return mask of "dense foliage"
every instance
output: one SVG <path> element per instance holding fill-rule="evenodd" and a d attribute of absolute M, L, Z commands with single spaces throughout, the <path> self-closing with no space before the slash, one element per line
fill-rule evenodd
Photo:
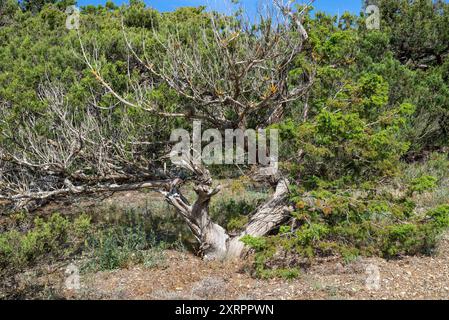
<path fill-rule="evenodd" d="M 429 151 L 447 152 L 449 132 L 449 5 L 443 1 L 378 0 L 382 18 L 380 30 L 366 30 L 364 22 L 366 17 L 344 14 L 338 19 L 323 13 L 307 14 L 304 25 L 309 35 L 302 52 L 288 68 L 288 89 L 297 86 L 310 74 L 314 77 L 310 90 L 304 96 L 289 102 L 285 114 L 271 126 L 281 129 L 281 169 L 291 180 L 291 201 L 296 209 L 288 223 L 275 235 L 264 238 L 245 238 L 244 242 L 255 249 L 257 270 L 264 275 L 274 264 L 277 274 L 288 276 L 294 274 L 299 260 L 285 258 L 282 263 L 275 264 L 280 254 L 305 258 L 339 253 L 347 259 L 360 255 L 379 255 L 387 257 L 431 252 L 441 231 L 449 226 L 449 209 L 446 198 L 422 209 L 416 202 L 419 195 L 447 185 L 447 156 L 434 155 L 434 164 L 440 169 L 404 177 L 412 162 Z M 130 5 L 118 7 L 110 2 L 104 6 L 89 6 L 82 8 L 80 33 L 65 28 L 65 7 L 74 1 L 0 1 L 0 149 L 24 148 L 14 137 L 18 128 L 29 129 L 44 139 L 57 139 L 56 118 L 48 109 L 48 102 L 40 96 L 42 86 L 55 83 L 63 88 L 67 105 L 76 116 L 88 108 L 102 125 L 103 134 L 118 141 L 129 136 L 146 143 L 141 152 L 156 160 L 167 151 L 156 143 L 168 140 L 172 128 L 191 125 L 189 119 L 160 117 L 154 113 L 123 105 L 98 81 L 98 75 L 86 66 L 79 40 L 97 57 L 97 69 L 110 86 L 125 98 L 149 101 L 165 113 L 177 110 L 194 113 L 194 104 L 148 73 L 129 51 L 122 33 L 122 20 L 130 42 L 141 43 L 145 38 L 145 46 L 155 64 L 164 65 L 162 43 L 170 30 L 176 27 L 180 41 L 186 44 L 192 43 L 199 28 L 208 24 L 208 13 L 202 8 L 184 8 L 168 13 L 160 13 L 137 0 L 131 1 Z M 47 222 L 36 220 L 34 229 L 23 236 L 10 232 L 0 237 L 0 263 L 8 257 L 19 264 L 45 248 L 35 248 L 37 242 L 52 246 L 61 239 L 54 232 L 61 229 L 65 237 L 72 237 L 87 221 L 75 220 L 73 231 L 68 232 L 68 222 L 57 215 Z M 235 213 L 228 225 L 230 229 L 237 229 L 246 223 L 247 216 Z M 257 128 L 264 114 L 248 114 L 245 126 Z M 204 62 L 213 57 L 214 47 L 200 48 Z M 239 40 L 229 39 L 237 55 L 245 56 Z M 192 81 L 209 89 L 207 80 L 197 75 Z M 125 121 L 134 124 L 118 134 L 117 130 Z M 272 86 L 264 89 L 268 97 L 280 89 Z M 225 109 L 225 116 L 232 124 L 236 115 Z M 13 253 L 12 243 L 20 243 L 17 253 Z M 80 164 L 75 162 L 68 170 L 76 171 Z M 256 99 L 251 91 L 243 99 Z M 252 81 L 265 84 L 266 79 L 256 79 Z M 106 236 L 105 241 L 122 241 Z M 251 43 L 249 37 L 240 41 Z"/>

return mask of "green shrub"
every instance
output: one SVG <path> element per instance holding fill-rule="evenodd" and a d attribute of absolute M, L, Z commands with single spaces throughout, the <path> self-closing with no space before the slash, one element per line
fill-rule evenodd
<path fill-rule="evenodd" d="M 258 274 L 262 278 L 271 278 L 275 277 L 280 278 L 287 280 L 290 280 L 298 278 L 301 273 L 299 269 L 297 268 L 285 268 L 287 269 L 281 268 L 283 269 L 265 270 L 264 270 Z"/>
<path fill-rule="evenodd" d="M 249 235 L 245 235 L 239 240 L 241 241 L 246 245 L 255 250 L 260 251 L 266 248 L 267 243 L 265 239 L 260 237 L 254 237 Z"/>
<path fill-rule="evenodd" d="M 267 195 L 263 193 L 255 192 L 251 190 L 248 190 L 243 192 L 239 192 L 237 196 L 232 195 L 232 197 L 225 196 L 217 199 L 211 203 L 210 212 L 213 220 L 220 225 L 225 226 L 229 232 L 241 231 L 247 223 L 249 216 L 255 210 L 258 205 Z M 238 186 L 243 186 L 239 180 L 238 182 Z M 231 192 L 235 192 L 231 190 Z"/>
<path fill-rule="evenodd" d="M 261 277 L 279 276 L 279 270 L 286 270 L 298 268 L 300 262 L 306 266 L 312 262 L 314 258 L 332 255 L 338 255 L 347 263 L 352 261 L 361 255 L 366 256 L 378 256 L 386 258 L 392 258 L 405 255 L 430 254 L 434 251 L 440 234 L 449 227 L 449 205 L 443 205 L 429 210 L 424 214 L 416 214 L 413 210 L 415 204 L 406 198 L 388 198 L 386 194 L 368 194 L 363 197 L 355 198 L 350 195 L 333 195 L 321 192 L 321 199 L 317 200 L 313 206 L 308 206 L 302 201 L 294 214 L 296 225 L 293 230 L 290 226 L 282 226 L 278 234 L 260 238 L 247 236 L 240 240 L 255 251 L 254 267 L 257 275 Z M 291 261 L 297 261 L 295 266 Z"/>
<path fill-rule="evenodd" d="M 88 233 L 89 233 L 92 227 L 91 222 L 91 217 L 86 214 L 82 214 L 74 220 L 73 227 L 74 234 L 78 237 L 82 237 Z"/>
<path fill-rule="evenodd" d="M 175 228 L 172 220 L 169 224 L 166 220 L 159 220 L 154 212 L 150 214 L 145 210 L 117 210 L 108 214 L 101 215 L 104 220 L 96 219 L 94 225 L 92 215 L 84 213 L 77 216 L 72 220 L 57 213 L 46 219 L 39 217 L 35 218 L 29 229 L 23 233 L 14 228 L 0 234 L 0 267 L 18 270 L 44 260 L 48 263 L 81 254 L 86 258 L 84 270 L 106 270 L 120 268 L 139 263 L 149 268 L 164 265 L 164 259 L 163 250 L 167 248 L 182 248 L 179 244 L 179 233 L 172 237 L 171 232 L 176 233 L 180 230 Z M 25 221 L 27 217 L 20 215 L 20 221 Z M 19 217 L 13 217 L 14 221 L 18 221 Z M 160 210 L 166 210 L 162 206 Z"/>
<path fill-rule="evenodd" d="M 427 216 L 431 218 L 434 224 L 439 228 L 444 228 L 449 226 L 449 205 L 442 205 L 438 207 L 427 212 Z"/>
<path fill-rule="evenodd" d="M 16 230 L 10 230 L 0 235 L 0 264 L 4 267 L 8 267 L 20 268 L 34 262 L 43 256 L 58 258 L 69 255 L 76 251 L 81 244 L 77 239 L 82 235 L 81 231 L 89 227 L 90 221 L 82 216 L 73 222 L 71 222 L 57 213 L 53 215 L 46 221 L 39 217 L 35 218 L 33 227 L 24 234 Z"/>
<path fill-rule="evenodd" d="M 227 230 L 233 232 L 231 231 L 236 231 L 244 229 L 249 220 L 249 217 L 244 215 L 240 215 L 236 217 L 232 217 L 227 225 Z"/>
<path fill-rule="evenodd" d="M 107 229 L 98 231 L 90 236 L 89 243 L 88 245 L 93 256 L 89 263 L 90 269 L 101 270 L 109 270 L 124 267 L 133 262 L 140 260 L 141 256 L 138 256 L 142 250 L 146 249 L 146 235 L 139 229 L 135 229 L 116 227 L 112 227 Z"/>
<path fill-rule="evenodd" d="M 164 242 L 158 242 L 151 234 L 147 234 L 141 225 L 135 226 L 116 226 L 98 230 L 89 236 L 87 252 L 90 252 L 90 258 L 83 269 L 94 271 L 103 270 L 110 270 L 122 268 L 137 264 L 142 264 L 147 267 L 150 268 L 162 265 L 164 260 L 162 251 L 166 246 Z"/>
<path fill-rule="evenodd" d="M 412 174 L 406 170 L 403 179 L 397 179 L 394 185 L 366 181 L 360 184 L 350 183 L 337 184 L 317 177 L 314 181 L 315 190 L 307 191 L 307 187 L 291 186 L 291 201 L 295 208 L 288 225 L 281 226 L 278 234 L 256 239 L 250 238 L 242 240 L 255 251 L 254 267 L 259 276 L 275 275 L 276 269 L 288 269 L 310 264 L 315 258 L 332 255 L 340 256 L 345 262 L 351 262 L 359 256 L 378 256 L 386 258 L 393 258 L 407 255 L 432 254 L 437 246 L 439 237 L 449 226 L 449 205 L 445 204 L 434 207 L 423 206 L 421 200 L 413 196 L 414 192 L 420 193 L 434 189 L 437 185 L 438 179 L 434 176 L 444 176 L 448 163 L 447 158 L 433 157 L 435 159 L 419 166 L 413 165 L 413 171 L 419 173 L 409 178 Z M 405 180 L 409 185 L 403 185 Z"/>
<path fill-rule="evenodd" d="M 434 189 L 437 185 L 438 178 L 437 178 L 433 176 L 425 175 L 421 177 L 413 180 L 412 180 L 410 188 L 410 192 L 413 193 L 413 192 L 422 193 L 426 191 L 430 191 Z"/>

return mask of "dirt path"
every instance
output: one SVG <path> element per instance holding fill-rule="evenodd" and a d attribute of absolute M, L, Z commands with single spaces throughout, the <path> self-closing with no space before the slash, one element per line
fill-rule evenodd
<path fill-rule="evenodd" d="M 213 262 L 205 262 L 190 254 L 171 251 L 166 252 L 166 268 L 158 269 L 147 269 L 138 266 L 130 269 L 104 272 L 83 276 L 81 291 L 74 295 L 69 294 L 71 298 L 130 299 L 449 299 L 449 233 L 442 239 L 438 254 L 434 257 L 406 257 L 399 260 L 387 261 L 379 258 L 361 259 L 346 265 L 341 264 L 335 258 L 317 263 L 295 280 L 272 279 L 268 280 L 254 279 L 245 270 L 245 265 Z M 378 270 L 379 280 L 376 284 L 376 274 Z"/>

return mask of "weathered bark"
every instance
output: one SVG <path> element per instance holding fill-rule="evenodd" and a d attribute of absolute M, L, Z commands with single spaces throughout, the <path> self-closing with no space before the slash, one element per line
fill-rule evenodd
<path fill-rule="evenodd" d="M 245 252 L 245 246 L 240 240 L 244 235 L 259 236 L 264 236 L 288 218 L 288 214 L 293 210 L 287 205 L 288 185 L 288 181 L 284 179 L 280 181 L 273 196 L 264 204 L 258 208 L 251 218 L 244 231 L 237 236 L 231 237 L 224 228 L 212 221 L 209 215 L 209 206 L 211 198 L 220 191 L 220 187 L 213 188 L 211 179 L 208 170 L 200 166 L 190 163 L 185 166 L 200 176 L 194 189 L 197 195 L 197 199 L 193 205 L 190 205 L 180 192 L 176 186 L 169 192 L 161 192 L 166 196 L 166 200 L 177 209 L 188 225 L 200 244 L 200 252 L 204 259 L 229 259 L 238 258 Z"/>
<path fill-rule="evenodd" d="M 231 239 L 228 243 L 226 258 L 231 259 L 240 257 L 244 253 L 245 249 L 244 245 L 240 240 L 244 235 L 248 235 L 256 237 L 264 236 L 277 227 L 288 218 L 289 215 L 292 211 L 294 209 L 287 204 L 288 188 L 288 182 L 286 179 L 282 179 L 278 184 L 275 193 L 267 202 L 257 209 L 243 232 L 238 236 Z"/>
<path fill-rule="evenodd" d="M 219 192 L 219 187 L 213 188 L 207 183 L 203 181 L 197 184 L 194 189 L 197 195 L 197 200 L 193 205 L 189 205 L 188 201 L 184 198 L 177 188 L 175 188 L 169 192 L 161 192 L 166 195 L 166 200 L 177 209 L 178 213 L 182 216 L 190 228 L 192 232 L 200 244 L 200 251 L 205 259 L 215 259 L 223 257 L 226 252 L 226 243 L 229 237 L 224 229 L 210 219 L 209 212 L 209 204 L 212 196 Z"/>
<path fill-rule="evenodd" d="M 118 184 L 112 183 L 91 185 L 74 186 L 70 180 L 65 179 L 63 188 L 61 188 L 49 191 L 26 191 L 9 196 L 0 194 L 0 201 L 4 206 L 9 207 L 14 210 L 22 210 L 24 209 L 30 212 L 40 208 L 49 202 L 64 199 L 71 199 L 78 196 L 86 196 L 105 193 L 111 193 L 123 191 L 131 191 L 143 189 L 152 189 L 154 190 L 169 189 L 176 183 L 171 180 L 151 180 L 139 182 Z"/>

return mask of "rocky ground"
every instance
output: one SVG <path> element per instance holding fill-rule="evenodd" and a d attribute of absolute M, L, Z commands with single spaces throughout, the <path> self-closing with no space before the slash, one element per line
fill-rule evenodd
<path fill-rule="evenodd" d="M 264 280 L 251 277 L 245 261 L 237 263 L 205 262 L 189 253 L 170 251 L 165 252 L 166 261 L 163 267 L 152 269 L 137 266 L 127 269 L 80 275 L 81 290 L 61 289 L 59 298 L 76 299 L 449 299 L 449 234 L 442 241 L 437 255 L 433 257 L 406 257 L 401 259 L 387 261 L 379 258 L 359 259 L 348 264 L 343 264 L 337 259 L 327 259 L 316 263 L 294 280 L 271 279 Z M 48 284 L 59 279 L 60 288 L 64 287 L 63 267 L 50 270 L 40 280 Z"/>
<path fill-rule="evenodd" d="M 188 252 L 164 251 L 164 263 L 156 268 L 149 268 L 139 265 L 126 269 L 80 274 L 80 289 L 68 290 L 66 285 L 69 276 L 65 273 L 68 262 L 64 261 L 56 265 L 41 265 L 7 279 L 7 286 L 14 285 L 17 294 L 7 298 L 82 299 L 449 299 L 449 232 L 442 237 L 437 253 L 433 256 L 424 256 L 406 257 L 389 261 L 379 258 L 360 258 L 350 263 L 346 264 L 337 258 L 333 258 L 317 261 L 309 268 L 303 271 L 298 278 L 292 280 L 276 279 L 258 279 L 250 275 L 249 258 L 237 263 L 206 262 Z M 126 194 L 121 202 L 137 202 L 134 195 L 131 200 Z"/>

